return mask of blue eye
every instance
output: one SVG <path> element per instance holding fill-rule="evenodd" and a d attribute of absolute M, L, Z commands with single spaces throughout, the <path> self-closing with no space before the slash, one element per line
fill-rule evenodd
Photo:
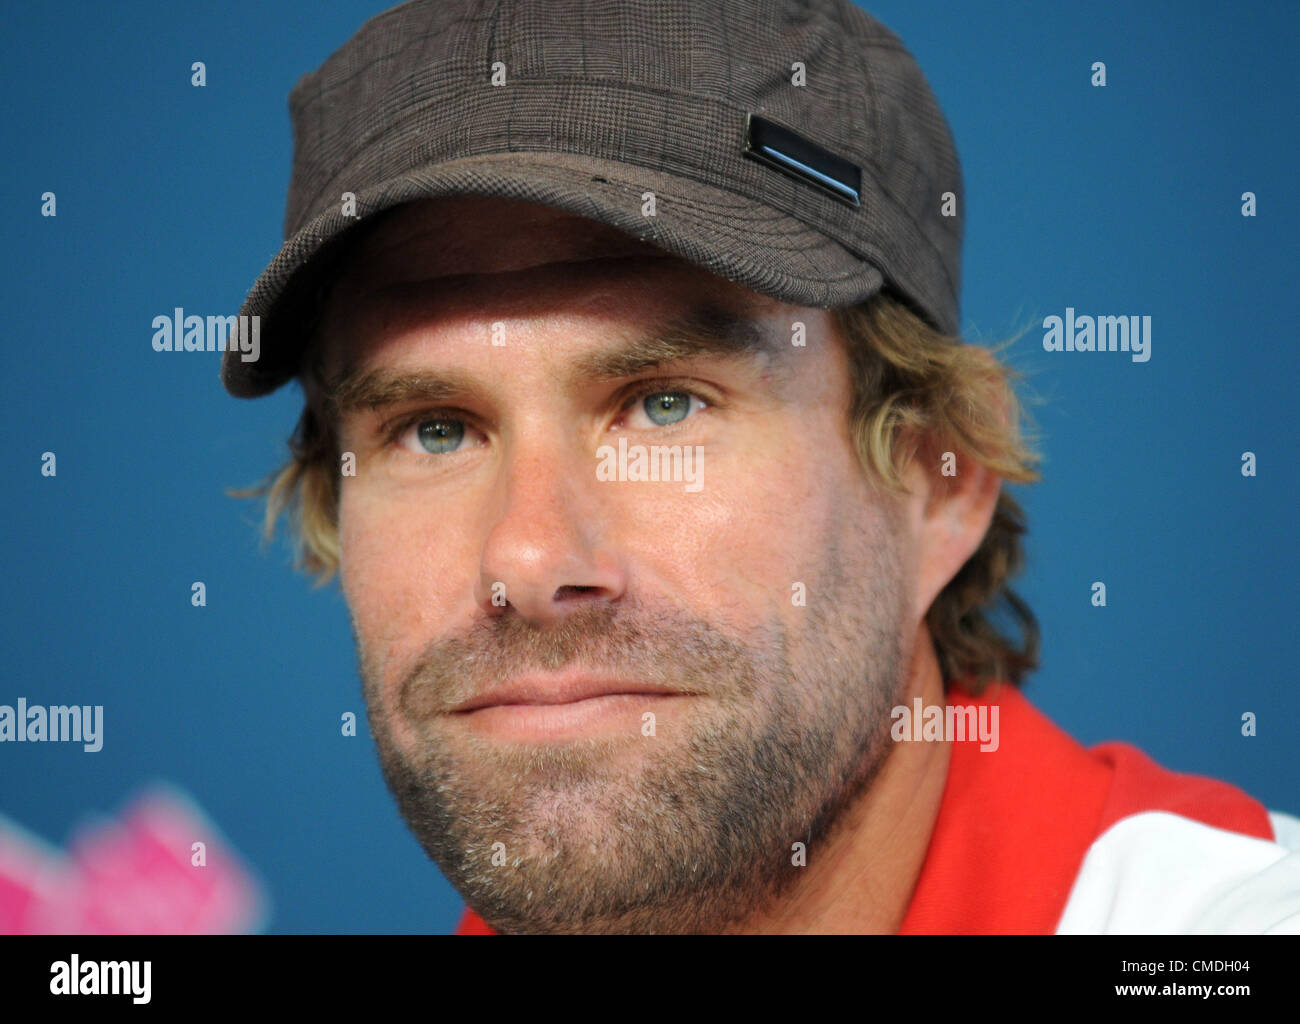
<path fill-rule="evenodd" d="M 486 443 L 486 437 L 467 420 L 455 415 L 442 415 L 437 411 L 413 416 L 397 427 L 391 435 L 396 446 L 413 455 L 420 457 L 431 455 L 450 455 L 468 451 Z"/>
<path fill-rule="evenodd" d="M 657 392 L 646 396 L 642 403 L 644 411 L 651 421 L 659 426 L 667 426 L 681 421 L 687 416 L 690 410 L 691 395 L 681 392 Z"/>
<path fill-rule="evenodd" d="M 430 454 L 445 454 L 456 450 L 464 439 L 465 427 L 463 422 L 451 419 L 433 419 L 421 421 L 415 425 L 416 436 L 421 448 Z"/>

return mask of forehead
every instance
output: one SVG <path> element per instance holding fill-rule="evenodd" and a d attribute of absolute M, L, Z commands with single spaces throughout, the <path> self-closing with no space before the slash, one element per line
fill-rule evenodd
<path fill-rule="evenodd" d="M 660 317 L 670 308 L 703 299 L 755 316 L 780 307 L 780 303 L 710 273 L 654 245 L 598 222 L 541 205 L 486 197 L 456 196 L 411 203 L 388 213 L 351 248 L 332 286 L 325 316 L 326 351 L 332 363 L 342 345 L 354 349 L 358 339 L 390 334 L 418 321 L 585 312 L 631 319 Z"/>

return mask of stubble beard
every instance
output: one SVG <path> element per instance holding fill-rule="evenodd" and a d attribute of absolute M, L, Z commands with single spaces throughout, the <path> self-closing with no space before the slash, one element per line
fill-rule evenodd
<path fill-rule="evenodd" d="M 497 931 L 508 933 L 693 933 L 725 931 L 778 903 L 804 876 L 793 846 L 801 842 L 810 862 L 858 795 L 870 786 L 890 752 L 889 717 L 907 685 L 901 631 L 905 604 L 894 536 L 877 536 L 867 561 L 840 560 L 838 552 L 827 552 L 822 592 L 808 595 L 805 624 L 794 639 L 778 624 L 742 636 L 676 610 L 621 601 L 576 610 L 556 629 L 540 631 L 510 611 L 464 635 L 432 644 L 402 677 L 392 709 L 380 699 L 383 672 L 356 631 L 365 698 L 385 780 L 413 834 L 468 904 Z M 505 744 L 473 733 L 444 712 L 503 679 L 567 666 L 606 670 L 619 677 L 696 693 L 671 729 L 548 745 Z M 416 750 L 405 750 L 392 733 L 393 714 L 419 737 Z M 849 578 L 842 565 L 872 565 L 869 573 Z"/>

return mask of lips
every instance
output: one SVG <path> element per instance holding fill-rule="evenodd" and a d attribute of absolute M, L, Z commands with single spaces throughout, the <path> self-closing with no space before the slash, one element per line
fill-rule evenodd
<path fill-rule="evenodd" d="M 552 677 L 532 677 L 495 688 L 453 707 L 450 712 L 457 714 L 498 706 L 552 706 L 572 704 L 600 697 L 619 696 L 684 696 L 692 694 L 671 687 L 621 680 L 574 676 L 556 676 Z"/>

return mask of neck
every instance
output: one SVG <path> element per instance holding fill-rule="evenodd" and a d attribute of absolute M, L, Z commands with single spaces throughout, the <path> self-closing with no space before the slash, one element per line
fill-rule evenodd
<path fill-rule="evenodd" d="M 952 744 L 946 741 L 891 743 L 890 753 L 873 781 L 845 811 L 843 820 L 823 842 L 807 850 L 806 876 L 780 904 L 750 918 L 730 930 L 745 933 L 896 933 L 904 918 L 927 851 L 947 779 Z M 944 703 L 943 682 L 928 630 L 921 624 L 912 654 L 904 700 L 905 704 L 920 696 L 926 706 Z"/>

